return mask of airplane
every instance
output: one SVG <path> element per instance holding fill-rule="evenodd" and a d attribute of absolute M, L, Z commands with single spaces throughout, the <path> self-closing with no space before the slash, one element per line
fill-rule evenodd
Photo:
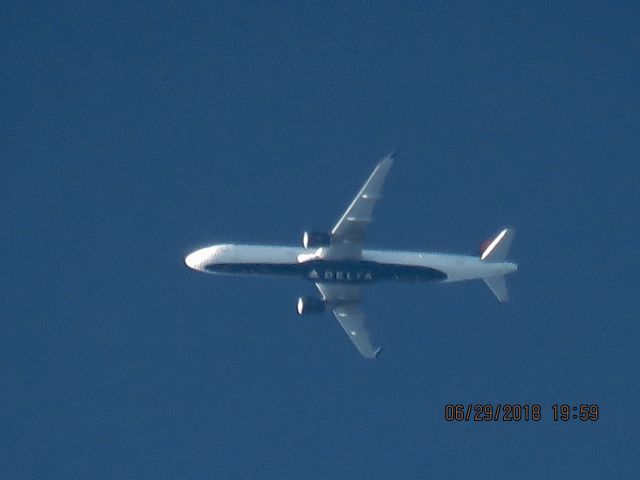
<path fill-rule="evenodd" d="M 360 307 L 361 287 L 380 281 L 435 281 L 445 283 L 477 279 L 482 279 L 500 302 L 508 302 L 508 293 L 504 276 L 517 270 L 517 264 L 505 261 L 515 232 L 506 227 L 494 238 L 482 243 L 480 256 L 458 255 L 443 253 L 364 249 L 366 227 L 373 219 L 374 207 L 380 199 L 384 181 L 395 159 L 395 152 L 386 156 L 379 162 L 346 210 L 330 232 L 316 231 L 303 232 L 302 247 L 237 244 L 218 244 L 199 249 L 186 256 L 185 263 L 192 270 L 214 274 L 281 275 L 302 278 L 315 283 L 321 297 L 299 297 L 296 308 L 299 315 L 331 311 L 362 356 L 374 360 L 382 349 L 374 345 L 365 324 L 365 315 Z"/>

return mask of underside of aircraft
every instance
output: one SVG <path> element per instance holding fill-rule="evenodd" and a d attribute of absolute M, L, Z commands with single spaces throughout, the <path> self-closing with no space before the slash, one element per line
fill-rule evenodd
<path fill-rule="evenodd" d="M 260 245 L 218 244 L 195 251 L 184 259 L 190 269 L 214 274 L 277 275 L 296 276 L 314 282 L 321 297 L 300 297 L 295 308 L 300 315 L 331 311 L 360 353 L 366 358 L 376 358 L 381 349 L 372 340 L 365 323 L 365 316 L 360 306 L 361 287 L 376 281 L 428 281 L 451 282 L 475 279 L 482 279 L 500 302 L 508 301 L 508 293 L 504 276 L 517 270 L 517 265 L 506 260 L 513 237 L 513 230 L 505 228 L 482 245 L 480 256 L 456 255 L 442 253 L 371 250 L 363 249 L 367 225 L 372 222 L 375 205 L 381 198 L 382 185 L 394 161 L 394 154 L 389 154 L 379 162 L 346 210 L 330 232 L 303 232 L 302 247 Z"/>

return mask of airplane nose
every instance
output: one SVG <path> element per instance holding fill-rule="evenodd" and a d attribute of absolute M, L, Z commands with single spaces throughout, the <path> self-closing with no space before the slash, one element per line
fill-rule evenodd
<path fill-rule="evenodd" d="M 198 271 L 205 272 L 207 271 L 207 266 L 215 262 L 222 246 L 214 245 L 215 246 L 206 247 L 195 251 L 186 256 L 184 260 L 186 265 L 191 269 Z"/>
<path fill-rule="evenodd" d="M 203 250 L 198 250 L 193 252 L 185 257 L 185 264 L 190 268 L 194 270 L 200 271 L 202 270 L 205 257 Z"/>

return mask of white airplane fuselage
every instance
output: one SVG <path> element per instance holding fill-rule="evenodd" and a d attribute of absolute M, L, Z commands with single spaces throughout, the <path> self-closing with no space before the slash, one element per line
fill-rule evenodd
<path fill-rule="evenodd" d="M 260 245 L 228 244 L 219 244 L 200 249 L 188 255 L 185 259 L 186 265 L 193 270 L 215 274 L 268 275 L 282 275 L 302 278 L 315 282 L 338 284 L 366 284 L 382 280 L 401 281 L 430 281 L 451 282 L 492 277 L 511 273 L 517 270 L 517 265 L 510 262 L 487 262 L 476 256 L 406 251 L 370 250 L 363 249 L 360 260 L 345 260 L 322 256 L 322 249 L 307 249 L 299 247 Z"/>
<path fill-rule="evenodd" d="M 276 275 L 301 278 L 314 283 L 321 297 L 298 297 L 296 312 L 301 315 L 330 311 L 361 355 L 370 359 L 375 359 L 382 348 L 372 339 L 366 324 L 366 315 L 361 307 L 361 286 L 380 281 L 422 281 L 454 282 L 481 278 L 500 302 L 507 302 L 509 297 L 504 275 L 517 271 L 517 265 L 506 260 L 515 231 L 505 227 L 498 235 L 482 244 L 480 256 L 474 256 L 424 252 L 365 249 L 366 228 L 373 220 L 374 207 L 381 198 L 382 185 L 394 160 L 394 154 L 389 154 L 378 163 L 336 224 L 328 231 L 305 231 L 302 237 L 302 247 L 235 244 L 217 244 L 196 250 L 185 258 L 186 265 L 193 270 L 214 274 L 239 275 Z"/>

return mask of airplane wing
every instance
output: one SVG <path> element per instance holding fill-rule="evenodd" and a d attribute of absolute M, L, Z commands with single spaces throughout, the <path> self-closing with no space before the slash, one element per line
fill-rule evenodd
<path fill-rule="evenodd" d="M 323 299 L 326 303 L 331 308 L 334 315 L 353 343 L 362 355 L 366 358 L 375 359 L 381 349 L 373 346 L 370 339 L 369 333 L 365 324 L 365 315 L 361 310 L 359 304 L 360 295 L 358 286 L 335 285 L 316 283 L 316 285 L 322 295 Z"/>
<path fill-rule="evenodd" d="M 345 258 L 359 258 L 364 240 L 366 227 L 373 219 L 372 214 L 377 201 L 381 198 L 381 190 L 388 172 L 394 160 L 395 152 L 385 157 L 375 168 L 345 212 L 331 231 L 332 239 L 332 247 L 338 243 L 348 247 L 348 253 L 341 255 Z"/>

